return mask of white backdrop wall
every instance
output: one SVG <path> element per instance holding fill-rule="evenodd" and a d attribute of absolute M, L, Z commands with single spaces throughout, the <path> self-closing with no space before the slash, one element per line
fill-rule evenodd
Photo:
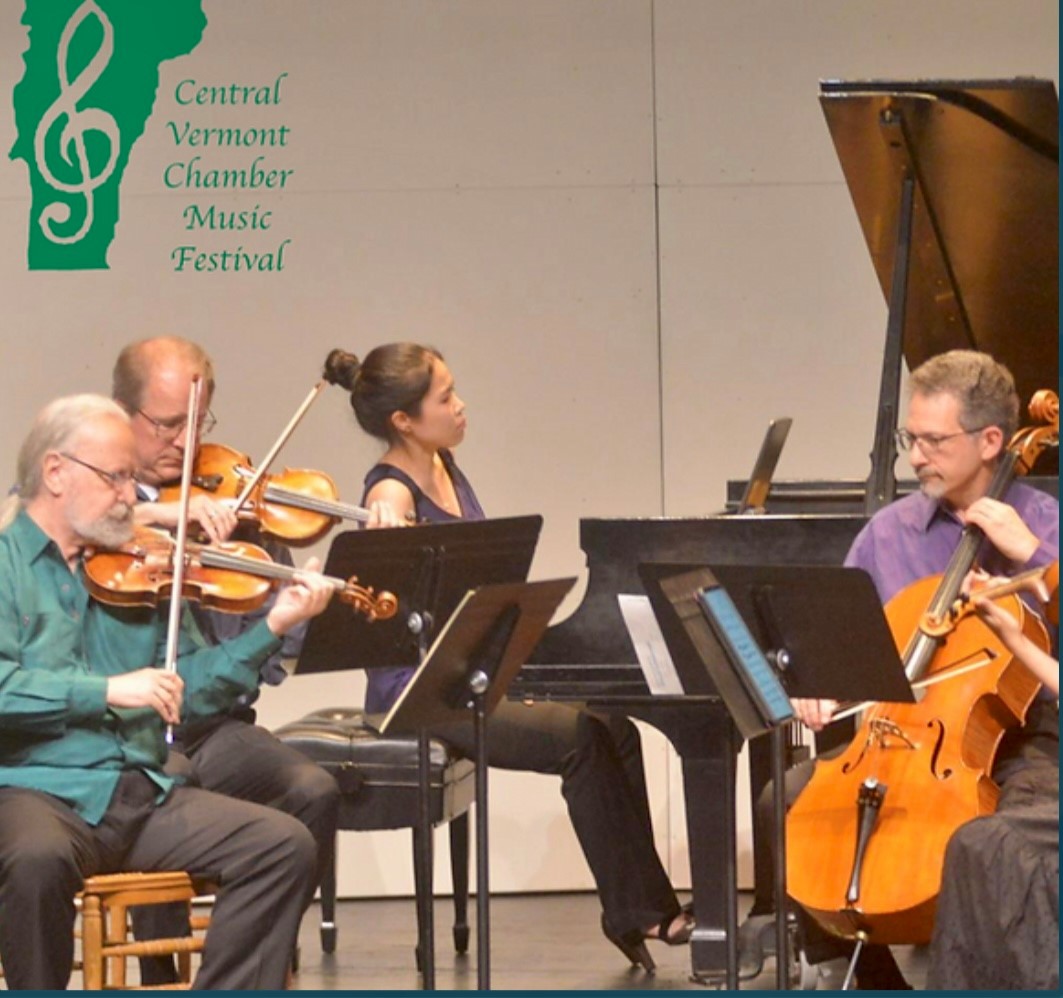
<path fill-rule="evenodd" d="M 214 356 L 219 380 L 217 439 L 260 457 L 315 381 L 326 352 L 337 344 L 362 354 L 379 342 L 402 338 L 431 342 L 446 353 L 470 410 L 470 434 L 459 456 L 490 513 L 545 515 L 534 575 L 580 574 L 579 516 L 698 515 L 722 506 L 725 481 L 745 474 L 768 417 L 785 412 L 796 420 L 779 472 L 784 477 L 863 476 L 873 427 L 885 309 L 816 97 L 819 78 L 1058 78 L 1058 7 L 1051 0 L 201 0 L 207 28 L 191 53 L 161 65 L 157 97 L 121 182 L 120 215 L 106 270 L 31 271 L 26 263 L 30 202 L 25 163 L 0 159 L 0 269 L 5 315 L 0 385 L 4 408 L 0 463 L 9 470 L 33 412 L 58 393 L 108 389 L 110 366 L 123 343 L 171 331 L 201 341 Z M 590 883 L 552 778 L 496 773 L 492 782 L 493 884 L 500 891 L 580 888 Z M 199 127 L 288 127 L 286 146 L 264 150 L 270 166 L 293 170 L 283 190 L 195 191 L 166 187 L 167 168 L 198 153 L 210 168 L 246 167 L 260 150 L 188 147 L 175 142 L 186 120 Z M 318 401 L 282 456 L 281 463 L 327 470 L 350 501 L 379 449 L 353 426 L 343 394 L 332 391 Z M 342 836 L 340 892 L 372 895 L 410 890 L 409 848 L 404 833 Z M 647 732 L 646 752 L 659 845 L 679 884 L 688 877 L 678 767 L 660 736 Z M 296 677 L 262 697 L 262 721 L 272 728 L 324 704 L 361 702 L 362 676 Z M 9 150 L 16 137 L 10 94 L 23 75 L 23 0 L 0 0 L 0 143 Z M 287 239 L 283 270 L 266 273 L 207 273 L 175 268 L 174 249 L 275 251 Z M 280 104 L 256 107 L 183 105 L 179 85 L 272 85 L 283 74 Z M 187 230 L 191 204 L 274 212 L 268 232 Z"/>

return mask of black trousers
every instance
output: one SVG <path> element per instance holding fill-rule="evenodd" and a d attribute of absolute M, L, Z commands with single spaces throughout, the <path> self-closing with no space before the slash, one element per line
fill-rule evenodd
<path fill-rule="evenodd" d="M 207 727 L 186 730 L 184 742 L 175 743 L 188 760 L 187 779 L 196 786 L 224 795 L 274 808 L 299 820 L 310 832 L 316 844 L 315 871 L 304 900 L 308 905 L 334 852 L 340 792 L 332 776 L 317 764 L 274 737 L 269 731 L 246 721 L 227 717 L 212 720 Z M 139 940 L 186 935 L 190 932 L 183 905 L 133 909 L 134 933 Z M 164 984 L 176 981 L 176 969 L 170 957 L 141 959 L 141 978 L 147 984 Z"/>
<path fill-rule="evenodd" d="M 654 845 L 639 733 L 627 718 L 603 718 L 568 705 L 539 703 L 530 706 L 502 700 L 487 719 L 487 761 L 491 767 L 561 776 L 561 788 L 577 838 L 593 875 L 604 912 L 612 928 L 619 933 L 646 929 L 678 914 L 681 908 Z M 451 744 L 471 758 L 475 741 L 471 722 L 435 728 L 431 733 Z"/>
<path fill-rule="evenodd" d="M 69 807 L 51 795 L 15 788 L 0 788 L 0 956 L 10 989 L 56 990 L 67 987 L 73 960 L 74 897 L 86 876 L 121 871 L 185 870 L 218 883 L 219 889 L 201 967 L 193 986 L 199 989 L 282 989 L 313 873 L 315 844 L 301 823 L 275 810 L 227 798 L 195 788 L 177 787 L 162 805 L 153 805 L 154 785 L 140 772 L 124 773 L 106 814 L 99 826 L 89 826 Z"/>

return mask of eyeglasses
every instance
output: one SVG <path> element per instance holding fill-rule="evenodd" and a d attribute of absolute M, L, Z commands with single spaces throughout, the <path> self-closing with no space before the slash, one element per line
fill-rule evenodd
<path fill-rule="evenodd" d="M 895 430 L 894 437 L 899 450 L 909 452 L 913 445 L 918 444 L 924 455 L 929 456 L 938 452 L 946 441 L 958 437 L 978 433 L 987 428 L 983 426 L 967 430 L 963 430 L 948 434 L 914 434 L 906 429 Z"/>
<path fill-rule="evenodd" d="M 172 441 L 180 436 L 187 426 L 187 418 L 183 416 L 170 420 L 158 420 L 138 408 L 134 411 L 141 416 L 153 426 L 155 438 Z M 216 425 L 217 420 L 209 408 L 199 422 L 199 436 L 207 436 Z"/>
<path fill-rule="evenodd" d="M 104 482 L 120 492 L 134 480 L 134 473 L 127 471 L 107 471 L 66 452 L 59 452 L 61 456 L 95 473 Z"/>

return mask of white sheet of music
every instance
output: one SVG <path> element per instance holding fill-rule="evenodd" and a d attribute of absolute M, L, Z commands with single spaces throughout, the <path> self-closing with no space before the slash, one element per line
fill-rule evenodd
<path fill-rule="evenodd" d="M 617 598 L 623 618 L 636 653 L 637 658 L 651 693 L 655 695 L 682 695 L 684 691 L 648 597 L 628 594 L 618 594 Z"/>

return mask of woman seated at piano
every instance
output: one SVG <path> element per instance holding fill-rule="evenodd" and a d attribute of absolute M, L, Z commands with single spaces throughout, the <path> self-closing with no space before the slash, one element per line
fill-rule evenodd
<path fill-rule="evenodd" d="M 1040 765 L 1030 765 L 1006 783 L 996 812 L 967 822 L 954 832 L 946 852 L 926 985 L 931 990 L 1044 990 L 1058 993 L 1060 983 L 1058 909 L 1059 875 L 1059 786 L 1058 757 L 1046 757 Z M 1000 636 L 1004 644 L 1057 698 L 1059 691 L 1059 662 L 1029 639 L 1009 611 L 989 600 L 979 599 L 975 590 L 973 604 L 986 624 Z M 1053 606 L 1059 614 L 1054 596 L 1043 589 L 1037 594 L 1048 606 L 1050 620 Z"/>
<path fill-rule="evenodd" d="M 656 939 L 673 946 L 690 941 L 694 914 L 681 906 L 655 849 L 638 730 L 628 718 L 599 716 L 569 705 L 542 702 L 531 706 L 502 700 L 487 718 L 489 766 L 559 776 L 570 819 L 594 878 L 602 907 L 601 923 L 604 934 L 635 965 L 652 971 L 654 964 L 645 942 Z M 347 389 L 359 427 L 382 442 L 385 452 L 365 477 L 364 505 L 384 500 L 402 520 L 437 523 L 486 518 L 472 486 L 455 462 L 452 451 L 462 442 L 466 429 L 465 404 L 455 390 L 454 378 L 438 350 L 413 343 L 389 343 L 371 350 L 362 361 L 352 354 L 333 349 L 326 360 L 324 378 Z M 369 670 L 366 712 L 385 712 L 393 705 L 414 672 L 412 666 Z M 432 733 L 469 756 L 474 751 L 472 722 L 434 728 Z"/>

